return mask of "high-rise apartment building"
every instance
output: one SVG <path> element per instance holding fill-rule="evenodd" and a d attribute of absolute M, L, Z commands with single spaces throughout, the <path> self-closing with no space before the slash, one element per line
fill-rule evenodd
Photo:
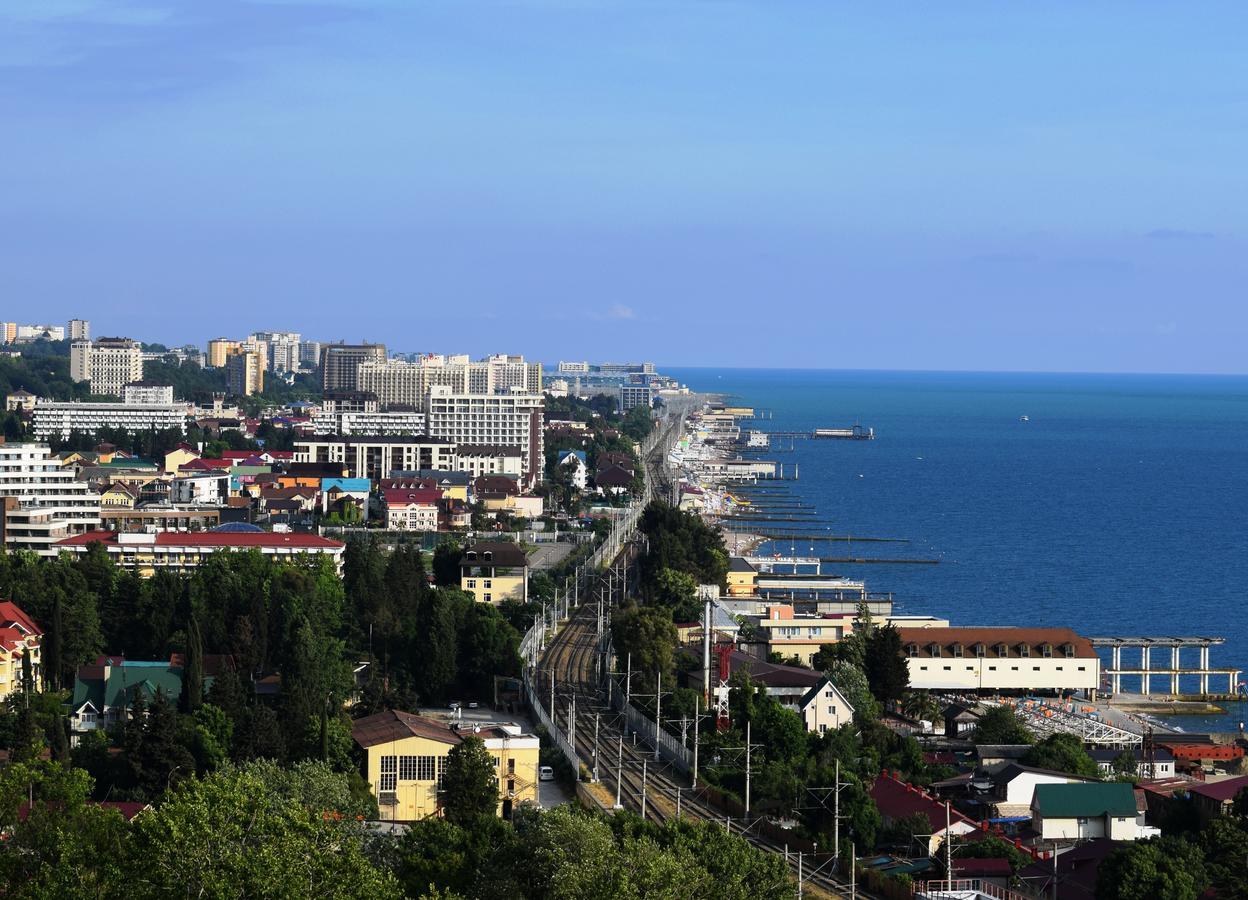
<path fill-rule="evenodd" d="M 214 368 L 225 367 L 227 358 L 233 353 L 241 349 L 241 342 L 223 338 L 219 338 L 208 341 L 207 366 Z"/>
<path fill-rule="evenodd" d="M 90 340 L 90 321 L 81 319 L 71 319 L 68 323 L 67 331 L 69 340 L 73 341 L 80 340 Z"/>
<path fill-rule="evenodd" d="M 322 343 L 315 341 L 300 341 L 299 348 L 299 365 L 300 371 L 309 372 L 313 372 L 319 368 Z"/>
<path fill-rule="evenodd" d="M 384 362 L 386 358 L 386 349 L 384 344 L 366 344 L 357 345 L 339 344 L 330 344 L 322 345 L 320 366 L 324 391 L 358 390 L 358 370 L 361 364 L 371 362 Z"/>
<path fill-rule="evenodd" d="M 301 334 L 293 332 L 257 332 L 249 335 L 248 342 L 263 342 L 268 348 L 267 369 L 274 372 L 297 372 L 300 368 L 300 356 Z"/>
<path fill-rule="evenodd" d="M 102 338 L 97 341 L 84 340 L 71 342 L 70 375 L 73 381 L 88 381 L 92 393 L 120 396 L 125 384 L 142 380 L 143 376 L 142 352 L 139 343 L 128 338 Z"/>
<path fill-rule="evenodd" d="M 522 480 L 527 487 L 540 481 L 544 462 L 543 423 L 544 397 L 541 393 L 526 393 L 514 388 L 508 393 L 491 394 L 473 393 L 457 393 L 444 386 L 430 387 L 426 416 L 428 435 L 461 444 L 520 448 L 522 460 Z"/>
<path fill-rule="evenodd" d="M 248 396 L 263 392 L 265 368 L 263 355 L 257 349 L 240 349 L 226 357 L 227 384 L 230 394 L 237 396 Z"/>
<path fill-rule="evenodd" d="M 425 411 L 430 389 L 435 386 L 447 387 L 454 393 L 496 394 L 518 389 L 526 393 L 542 393 L 541 363 L 529 363 L 521 356 L 496 355 L 477 361 L 470 361 L 466 355 L 455 356 L 427 355 L 414 362 L 391 360 L 361 364 L 358 371 L 359 389 L 375 393 L 382 407 L 403 406 Z"/>
<path fill-rule="evenodd" d="M 31 443 L 0 444 L 0 538 L 8 548 L 31 550 L 42 556 L 56 556 L 55 541 L 100 528 L 100 495 L 92 491 L 87 483 L 78 480 L 73 469 L 63 467 L 47 445 Z"/>

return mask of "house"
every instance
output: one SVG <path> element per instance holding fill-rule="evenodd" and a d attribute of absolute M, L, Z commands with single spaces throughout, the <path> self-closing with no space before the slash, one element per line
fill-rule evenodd
<path fill-rule="evenodd" d="M 752 596 L 756 595 L 757 569 L 742 556 L 730 556 L 729 561 L 729 570 L 727 576 L 727 593 L 731 596 Z"/>
<path fill-rule="evenodd" d="M 11 601 L 0 601 L 0 700 L 7 698 L 21 687 L 23 658 L 29 656 L 34 687 L 37 691 L 40 683 L 42 630 L 37 623 L 16 604 Z"/>
<path fill-rule="evenodd" d="M 1034 827 L 1042 841 L 1067 840 L 1082 840 L 1106 837 L 1116 841 L 1134 841 L 1141 836 L 1142 819 L 1133 786 L 1127 782 L 1073 782 L 1064 784 L 1049 783 L 1037 784 L 1030 804 Z"/>
<path fill-rule="evenodd" d="M 1238 776 L 1194 786 L 1189 789 L 1189 795 L 1199 814 L 1202 822 L 1206 823 L 1220 815 L 1228 815 L 1231 811 L 1236 797 L 1242 791 L 1248 790 L 1248 776 Z"/>
<path fill-rule="evenodd" d="M 510 599 L 528 603 L 528 577 L 529 567 L 526 553 L 518 544 L 504 542 L 479 542 L 466 549 L 461 559 L 461 589 L 472 594 L 477 601 L 497 603 Z"/>
<path fill-rule="evenodd" d="M 799 704 L 800 713 L 808 731 L 818 733 L 834 730 L 842 725 L 852 722 L 854 709 L 839 690 L 825 675 L 819 683 L 811 687 L 802 698 Z"/>
<path fill-rule="evenodd" d="M 609 465 L 604 468 L 600 468 L 595 474 L 594 479 L 595 486 L 601 493 L 611 495 L 619 495 L 627 493 L 632 483 L 634 476 L 633 472 L 618 465 Z"/>
<path fill-rule="evenodd" d="M 230 476 L 220 469 L 193 474 L 185 474 L 177 476 L 170 481 L 170 501 L 176 504 L 189 504 L 221 506 L 230 495 Z"/>
<path fill-rule="evenodd" d="M 1013 762 L 1020 762 L 1032 748 L 1032 744 L 978 744 L 975 749 L 978 764 L 977 769 L 990 774 L 1000 771 Z M 962 710 L 966 707 L 957 707 Z"/>
<path fill-rule="evenodd" d="M 144 661 L 126 660 L 121 656 L 99 656 L 93 664 L 78 666 L 69 711 L 70 731 L 76 734 L 108 728 L 124 720 L 125 712 L 138 694 L 149 703 L 159 690 L 169 702 L 176 703 L 181 696 L 185 661 L 180 654 L 173 654 L 168 661 Z M 203 687 L 206 693 L 218 673 L 235 667 L 231 656 L 205 654 L 203 658 Z"/>
<path fill-rule="evenodd" d="M 109 509 L 133 509 L 139 501 L 140 489 L 125 482 L 120 481 L 110 485 L 100 492 L 100 503 L 102 508 Z"/>
<path fill-rule="evenodd" d="M 439 510 L 442 498 L 442 491 L 435 489 L 388 489 L 382 492 L 382 501 L 384 508 L 386 527 L 392 530 L 417 531 L 437 531 L 439 526 Z"/>
<path fill-rule="evenodd" d="M 1153 748 L 1151 761 L 1146 760 L 1143 749 L 1139 746 L 1129 750 L 1095 748 L 1088 750 L 1089 755 L 1096 761 L 1101 772 L 1105 775 L 1109 775 L 1116 760 L 1125 752 L 1132 755 L 1135 762 L 1134 774 L 1138 774 L 1142 778 L 1152 780 L 1172 778 L 1175 774 L 1175 758 L 1171 750 L 1163 745 L 1158 745 Z"/>
<path fill-rule="evenodd" d="M 507 723 L 465 726 L 462 731 L 436 720 L 396 710 L 387 710 L 353 722 L 352 736 L 365 753 L 364 774 L 378 802 L 381 820 L 390 821 L 413 821 L 441 814 L 442 809 L 441 784 L 450 751 L 468 735 L 480 738 L 495 761 L 499 794 L 498 814 L 509 819 L 516 805 L 526 802 L 537 803 L 539 772 L 539 738 L 523 732 L 519 725 Z"/>
<path fill-rule="evenodd" d="M 981 627 L 939 627 L 919 628 L 899 627 L 902 647 L 908 662 L 911 689 L 968 692 L 982 691 L 1019 693 L 1041 691 L 1081 691 L 1092 697 L 1099 686 L 1100 660 L 1090 641 L 1067 628 Z"/>
<path fill-rule="evenodd" d="M 876 805 L 886 825 L 920 813 L 927 818 L 931 831 L 926 848 L 928 855 L 935 856 L 946 837 L 974 839 L 966 836 L 980 834 L 976 825 L 970 819 L 947 803 L 939 800 L 920 789 L 885 771 L 877 777 L 869 789 L 869 793 Z"/>
<path fill-rule="evenodd" d="M 446 499 L 467 502 L 473 487 L 473 477 L 468 472 L 431 470 L 417 470 L 415 471 L 396 471 L 391 473 L 389 478 L 382 479 L 379 483 L 381 489 L 392 488 L 413 488 L 428 487 L 440 489 Z"/>
<path fill-rule="evenodd" d="M 948 706 L 943 710 L 944 732 L 945 737 L 960 738 L 970 736 L 976 727 L 983 712 L 982 708 L 974 708 L 955 703 Z"/>
<path fill-rule="evenodd" d="M 11 412 L 19 411 L 24 412 L 29 412 L 33 410 L 38 399 L 36 395 L 21 388 L 8 394 L 5 403 L 6 411 Z"/>
<path fill-rule="evenodd" d="M 371 481 L 366 478 L 325 478 L 321 480 L 320 490 L 322 513 L 326 515 L 336 511 L 340 516 L 347 517 L 347 506 L 353 507 L 360 515 L 361 520 L 368 520 Z"/>
<path fill-rule="evenodd" d="M 996 801 L 996 815 L 1000 817 L 1026 815 L 1031 807 L 1036 788 L 1043 785 L 1089 784 L 1091 780 L 1063 772 L 1026 766 L 1016 762 L 1009 764 L 991 776 L 993 797 Z"/>
<path fill-rule="evenodd" d="M 571 470 L 570 483 L 578 490 L 583 491 L 587 489 L 588 483 L 588 469 L 587 456 L 584 450 L 565 449 L 558 451 L 557 465 Z"/>
<path fill-rule="evenodd" d="M 758 628 L 765 637 L 769 652 L 779 654 L 784 660 L 794 656 L 804 665 L 812 665 L 812 661 L 823 645 L 838 642 L 852 631 L 852 617 L 831 618 L 817 615 L 796 615 L 793 605 L 781 604 L 767 607 L 765 617 L 758 622 Z"/>

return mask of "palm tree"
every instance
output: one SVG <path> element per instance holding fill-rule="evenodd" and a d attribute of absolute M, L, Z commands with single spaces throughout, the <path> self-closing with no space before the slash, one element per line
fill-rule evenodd
<path fill-rule="evenodd" d="M 909 691 L 903 701 L 902 707 L 904 713 L 908 718 L 936 722 L 942 714 L 942 707 L 938 700 L 926 690 Z"/>

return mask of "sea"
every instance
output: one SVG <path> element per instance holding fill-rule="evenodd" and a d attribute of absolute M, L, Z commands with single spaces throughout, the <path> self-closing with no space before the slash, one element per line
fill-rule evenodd
<path fill-rule="evenodd" d="M 940 560 L 937 565 L 853 564 L 823 569 L 865 579 L 870 592 L 893 592 L 897 613 L 944 616 L 956 625 L 1065 626 L 1087 636 L 1218 636 L 1226 641 L 1209 652 L 1212 667 L 1248 667 L 1248 377 L 1157 375 L 970 373 L 757 369 L 662 369 L 696 391 L 718 393 L 767 416 L 747 426 L 775 432 L 861 425 L 875 429 L 875 441 L 780 440 L 765 457 L 783 463 L 793 495 L 817 507 L 819 526 L 805 531 L 907 539 L 908 543 L 819 543 L 786 540 L 762 552 Z M 1221 716 L 1181 716 L 1168 721 L 1190 732 L 1237 730 L 1248 717 L 1248 704 L 1236 702 Z M 1169 665 L 1169 649 L 1152 651 L 1153 666 Z M 1196 679 L 1185 676 L 1180 690 L 1195 692 Z M 1199 651 L 1191 649 L 1182 664 L 1195 666 Z M 1227 680 L 1218 676 L 1209 687 L 1222 692 Z M 1124 665 L 1139 660 L 1124 650 Z"/>

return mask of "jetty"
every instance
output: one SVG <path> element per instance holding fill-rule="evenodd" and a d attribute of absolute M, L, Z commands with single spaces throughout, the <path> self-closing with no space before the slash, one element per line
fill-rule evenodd
<path fill-rule="evenodd" d="M 1090 637 L 1093 648 L 1107 648 L 1111 650 L 1112 666 L 1103 673 L 1109 680 L 1114 695 L 1121 693 L 1122 676 L 1140 677 L 1141 694 L 1151 694 L 1151 684 L 1154 678 L 1169 678 L 1170 696 L 1180 697 L 1180 678 L 1186 676 L 1198 677 L 1199 696 L 1209 695 L 1209 680 L 1210 676 L 1227 678 L 1228 695 L 1238 694 L 1241 670 L 1231 667 L 1212 668 L 1209 663 L 1211 646 L 1224 644 L 1225 638 L 1213 636 L 1112 636 Z M 1198 666 L 1182 668 L 1181 652 L 1185 649 L 1196 649 L 1198 653 Z M 1170 651 L 1169 665 L 1153 666 L 1151 653 L 1154 649 Z M 1138 651 L 1140 662 L 1137 667 L 1124 667 L 1122 657 L 1123 650 Z"/>

